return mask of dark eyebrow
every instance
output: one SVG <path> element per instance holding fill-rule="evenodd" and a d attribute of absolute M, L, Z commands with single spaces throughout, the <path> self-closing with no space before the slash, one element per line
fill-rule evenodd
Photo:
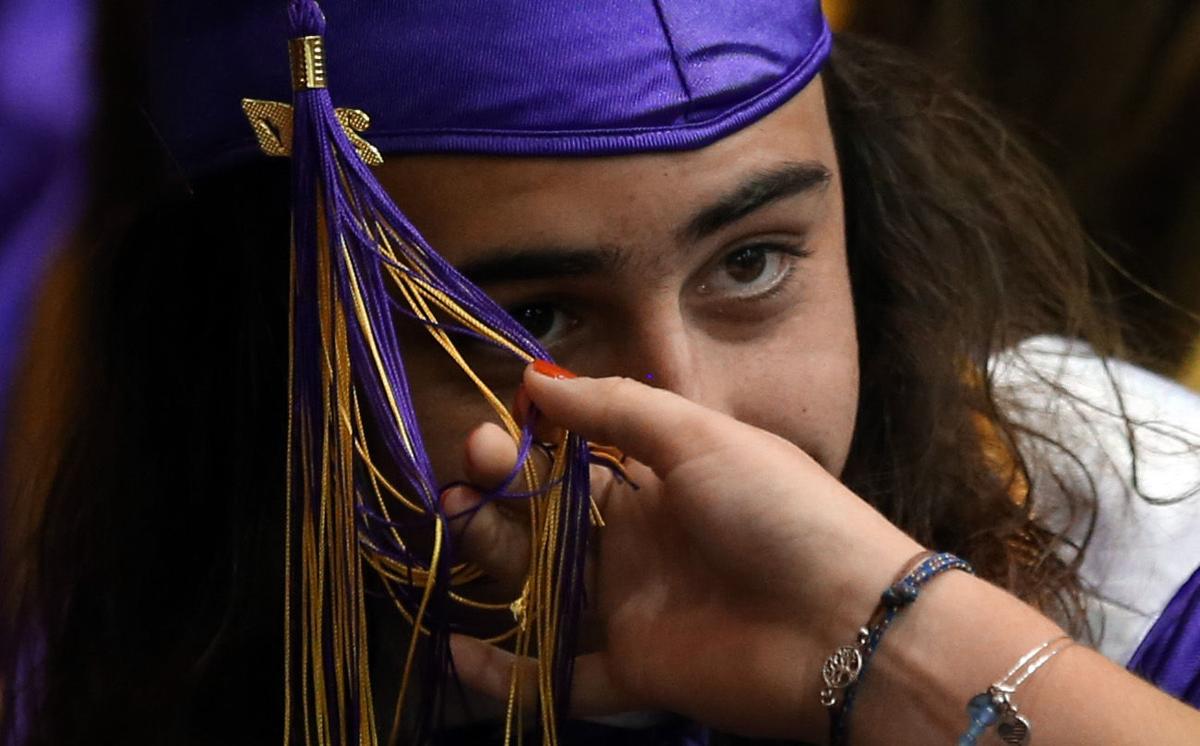
<path fill-rule="evenodd" d="M 702 209 L 677 233 L 681 241 L 697 241 L 773 202 L 780 199 L 824 188 L 831 180 L 831 172 L 818 162 L 790 162 L 775 168 L 754 174 L 740 184 L 713 204 Z"/>
<path fill-rule="evenodd" d="M 531 246 L 503 246 L 490 248 L 478 259 L 465 262 L 458 267 L 459 271 L 474 283 L 481 285 L 506 282 L 550 279 L 613 273 L 626 258 L 618 248 L 610 246 L 581 246 L 535 245 Z M 831 178 L 830 170 L 818 162 L 790 162 L 751 175 L 716 202 L 700 210 L 679 233 L 680 241 L 697 241 L 776 200 L 823 188 Z"/>
<path fill-rule="evenodd" d="M 482 285 L 492 283 L 593 275 L 613 271 L 620 262 L 620 252 L 614 247 L 578 247 L 535 246 L 531 247 L 499 247 L 491 249 L 481 259 L 466 262 L 458 267 L 459 271 L 474 283 Z"/>

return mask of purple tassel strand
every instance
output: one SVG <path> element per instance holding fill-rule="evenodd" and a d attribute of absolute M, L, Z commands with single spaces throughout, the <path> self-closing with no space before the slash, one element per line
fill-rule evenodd
<path fill-rule="evenodd" d="M 313 0 L 291 0 L 288 11 L 293 34 L 292 171 L 293 237 L 292 358 L 290 397 L 285 686 L 285 743 L 295 727 L 308 743 L 376 743 L 367 636 L 365 570 L 373 570 L 413 629 L 391 736 L 395 740 L 410 679 L 419 707 L 410 719 L 420 739 L 431 732 L 445 703 L 444 688 L 448 675 L 453 581 L 472 574 L 454 563 L 454 550 L 436 476 L 425 449 L 403 360 L 397 321 L 416 319 L 452 354 L 457 354 L 448 334 L 457 330 L 486 339 L 526 361 L 549 357 L 534 337 L 430 247 L 391 200 L 362 159 L 325 87 L 323 43 L 324 15 Z M 575 642 L 584 605 L 583 570 L 591 518 L 588 443 L 572 434 L 559 446 L 551 481 L 522 495 L 509 490 L 519 475 L 533 476 L 527 461 L 533 434 L 528 424 L 518 432 L 521 460 L 505 486 L 487 498 L 533 500 L 537 530 L 534 569 L 551 582 L 531 582 L 517 604 L 517 650 L 540 656 L 549 669 L 550 693 L 544 692 L 542 725 L 550 742 L 568 703 Z M 398 485 L 389 485 L 376 468 L 370 450 L 399 475 Z M 369 448 L 362 424 L 364 419 L 375 426 Z M 520 728 L 510 713 L 509 729 Z"/>

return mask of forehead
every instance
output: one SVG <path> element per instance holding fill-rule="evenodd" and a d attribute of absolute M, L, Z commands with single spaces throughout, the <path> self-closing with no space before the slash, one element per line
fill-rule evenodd
<path fill-rule="evenodd" d="M 812 162 L 821 164 L 837 179 L 836 158 L 819 77 L 783 106 L 757 122 L 709 146 L 695 151 L 587 158 L 520 158 L 461 155 L 426 155 L 389 158 L 377 172 L 382 183 L 430 243 L 456 262 L 455 254 L 519 237 L 523 240 L 589 238 L 612 231 L 614 220 L 674 228 L 674 222 L 694 205 L 719 198 L 749 173 L 766 170 L 785 162 Z"/>

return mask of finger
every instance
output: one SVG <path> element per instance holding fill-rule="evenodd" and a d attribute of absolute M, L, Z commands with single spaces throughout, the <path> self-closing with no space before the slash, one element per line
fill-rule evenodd
<path fill-rule="evenodd" d="M 464 448 L 464 471 L 468 481 L 486 491 L 500 490 L 503 486 L 505 492 L 516 493 L 527 492 L 530 488 L 524 462 L 516 472 L 520 454 L 518 446 L 510 434 L 498 425 L 488 422 L 480 425 L 468 435 Z M 536 484 L 544 484 L 550 471 L 551 456 L 535 443 L 528 450 L 525 458 L 533 468 Z M 505 514 L 528 515 L 528 502 L 522 499 L 506 499 L 496 503 Z"/>
<path fill-rule="evenodd" d="M 478 491 L 464 484 L 447 489 L 442 496 L 443 509 L 449 518 L 452 535 L 458 540 L 458 558 L 475 563 L 486 573 L 514 592 L 520 588 L 528 571 L 530 546 L 528 529 L 523 521 L 507 516 L 492 503 L 481 504 L 482 497 Z"/>
<path fill-rule="evenodd" d="M 535 440 L 546 443 L 556 443 L 562 438 L 563 430 L 549 421 L 541 412 L 535 409 L 523 384 L 517 387 L 513 410 L 516 421 L 523 426 L 533 419 L 533 433 Z"/>
<path fill-rule="evenodd" d="M 475 428 L 467 437 L 464 449 L 464 470 L 468 481 L 486 490 L 498 488 L 510 474 L 515 466 L 518 453 L 517 445 L 512 438 L 505 430 L 495 423 L 487 422 Z"/>
<path fill-rule="evenodd" d="M 516 672 L 519 684 L 518 701 L 523 708 L 532 709 L 537 703 L 537 659 L 519 658 L 510 652 L 470 637 L 455 634 L 451 636 L 451 647 L 455 668 L 462 682 L 472 689 L 501 702 L 508 701 L 512 676 Z M 609 674 L 606 655 L 602 652 L 575 657 L 573 668 L 569 712 L 572 717 L 591 717 L 635 710 L 645 706 L 624 693 Z"/>
<path fill-rule="evenodd" d="M 558 377 L 537 371 L 546 367 L 537 363 L 526 368 L 524 382 L 529 398 L 555 423 L 580 433 L 590 440 L 616 446 L 664 476 L 683 461 L 710 451 L 744 425 L 668 391 L 651 387 L 628 378 L 608 378 Z"/>

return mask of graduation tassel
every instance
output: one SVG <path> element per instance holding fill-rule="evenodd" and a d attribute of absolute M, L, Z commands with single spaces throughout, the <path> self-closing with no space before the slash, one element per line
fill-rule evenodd
<path fill-rule="evenodd" d="M 481 338 L 523 361 L 549 357 L 534 337 L 430 248 L 381 187 L 368 166 L 383 163 L 380 154 L 359 135 L 370 123 L 365 112 L 334 108 L 326 83 L 323 15 L 315 0 L 290 0 L 293 104 L 247 99 L 242 104 L 265 153 L 292 157 L 292 266 L 285 586 L 285 746 L 301 732 L 305 744 L 379 743 L 372 696 L 365 588 L 366 573 L 372 572 L 412 628 L 404 659 L 383 664 L 402 666 L 402 684 L 388 741 L 397 739 L 403 706 L 414 688 L 421 707 L 411 718 L 419 739 L 432 732 L 449 670 L 450 607 L 458 603 L 511 615 L 512 627 L 493 640 L 509 640 L 517 654 L 537 657 L 541 725 L 547 743 L 556 743 L 556 724 L 566 713 L 575 643 L 584 602 L 583 569 L 591 520 L 596 516 L 588 487 L 589 445 L 569 432 L 555 445 L 552 472 L 540 481 L 528 456 L 533 441 L 529 422 L 522 428 L 461 355 L 452 337 L 458 332 Z M 401 354 L 396 320 L 414 317 L 473 382 L 520 448 L 515 477 L 524 476 L 530 508 L 530 572 L 519 599 L 502 604 L 473 601 L 453 588 L 479 576 L 479 570 L 456 562 L 447 516 L 439 503 L 439 485 L 425 451 Z M 376 425 L 381 457 L 401 475 L 395 485 L 379 469 L 363 428 L 364 419 Z M 519 741 L 522 730 L 515 673 L 506 729 Z M 429 548 L 420 551 L 406 542 L 400 527 L 418 527 L 430 537 Z"/>

